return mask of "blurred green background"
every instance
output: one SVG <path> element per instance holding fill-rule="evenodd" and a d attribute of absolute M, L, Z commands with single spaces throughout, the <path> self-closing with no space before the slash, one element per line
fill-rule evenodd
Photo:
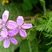
<path fill-rule="evenodd" d="M 24 16 L 25 21 L 27 22 L 31 22 L 33 24 L 33 28 L 28 30 L 27 31 L 28 37 L 26 39 L 22 39 L 20 36 L 16 37 L 18 39 L 19 43 L 19 44 L 15 46 L 14 44 L 14 46 L 12 45 L 7 49 L 3 48 L 1 45 L 3 43 L 0 43 L 0 48 L 0 52 L 52 52 L 52 0 L 0 0 L 0 18 L 1 18 L 4 11 L 5 10 L 9 10 L 10 14 L 9 19 L 16 20 L 17 16 L 20 16 L 18 15 L 23 16 Z"/>

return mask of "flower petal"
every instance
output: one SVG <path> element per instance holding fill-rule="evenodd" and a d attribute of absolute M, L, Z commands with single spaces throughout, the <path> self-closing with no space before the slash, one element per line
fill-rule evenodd
<path fill-rule="evenodd" d="M 7 10 L 5 10 L 2 16 L 2 19 L 5 23 L 8 19 L 9 15 L 9 11 Z"/>
<path fill-rule="evenodd" d="M 22 27 L 23 29 L 27 29 L 32 28 L 32 24 L 23 24 Z"/>
<path fill-rule="evenodd" d="M 7 37 L 8 33 L 7 29 L 5 28 L 3 29 L 2 29 L 1 33 L 1 37 Z"/>
<path fill-rule="evenodd" d="M 22 25 L 24 22 L 24 20 L 22 16 L 18 16 L 17 19 L 17 25 Z"/>
<path fill-rule="evenodd" d="M 0 19 L 0 30 L 2 27 L 2 19 Z"/>
<path fill-rule="evenodd" d="M 16 30 L 10 30 L 9 32 L 9 36 L 14 36 L 18 33 L 18 29 L 14 29 Z"/>
<path fill-rule="evenodd" d="M 10 41 L 14 44 L 16 45 L 17 43 L 18 45 L 18 41 L 14 38 L 10 38 Z"/>
<path fill-rule="evenodd" d="M 0 19 L 0 24 L 2 24 L 2 19 Z"/>
<path fill-rule="evenodd" d="M 7 27 L 10 29 L 15 29 L 17 26 L 15 21 L 9 20 L 7 23 Z"/>
<path fill-rule="evenodd" d="M 25 30 L 21 29 L 20 32 L 19 32 L 21 37 L 26 38 L 27 36 L 27 34 Z"/>
<path fill-rule="evenodd" d="M 4 48 L 8 48 L 10 46 L 10 42 L 9 39 L 5 39 L 3 44 Z"/>

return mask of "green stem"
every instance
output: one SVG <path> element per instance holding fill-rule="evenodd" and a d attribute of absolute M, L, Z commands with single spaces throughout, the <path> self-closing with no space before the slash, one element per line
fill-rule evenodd
<path fill-rule="evenodd" d="M 45 4 L 45 0 L 40 0 L 41 6 L 43 7 L 44 15 L 45 17 L 46 15 L 46 9 Z"/>
<path fill-rule="evenodd" d="M 29 51 L 30 52 L 32 52 L 31 45 L 30 46 L 30 41 L 28 41 Z"/>

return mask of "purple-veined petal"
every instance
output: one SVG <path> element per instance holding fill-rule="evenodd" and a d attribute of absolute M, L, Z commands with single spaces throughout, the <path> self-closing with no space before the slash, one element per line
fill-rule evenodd
<path fill-rule="evenodd" d="M 4 21 L 5 23 L 8 19 L 9 15 L 9 11 L 7 10 L 5 10 L 2 16 L 3 23 Z"/>
<path fill-rule="evenodd" d="M 23 24 L 22 27 L 23 29 L 27 29 L 32 28 L 32 24 Z"/>
<path fill-rule="evenodd" d="M 25 30 L 21 29 L 20 32 L 19 32 L 21 37 L 26 38 L 27 36 L 27 34 Z"/>
<path fill-rule="evenodd" d="M 14 38 L 10 38 L 10 41 L 14 44 L 16 45 L 17 43 L 18 45 L 18 41 Z"/>
<path fill-rule="evenodd" d="M 7 29 L 5 28 L 3 28 L 1 32 L 1 37 L 7 37 L 8 33 Z"/>
<path fill-rule="evenodd" d="M 9 32 L 9 36 L 13 36 L 17 35 L 18 31 L 18 29 L 13 29 L 15 30 L 10 30 Z"/>
<path fill-rule="evenodd" d="M 11 29 L 15 29 L 17 26 L 15 21 L 9 20 L 7 23 L 7 28 Z"/>
<path fill-rule="evenodd" d="M 24 20 L 22 16 L 18 16 L 17 19 L 17 25 L 19 25 L 19 26 L 23 24 L 24 22 Z"/>
<path fill-rule="evenodd" d="M 8 48 L 10 45 L 10 40 L 9 39 L 5 39 L 3 43 L 4 48 Z"/>

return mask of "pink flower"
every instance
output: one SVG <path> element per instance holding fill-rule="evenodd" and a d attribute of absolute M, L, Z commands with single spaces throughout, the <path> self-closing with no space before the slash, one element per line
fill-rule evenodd
<path fill-rule="evenodd" d="M 7 10 L 5 10 L 2 16 L 2 19 L 0 19 L 0 41 L 4 41 L 3 44 L 4 48 L 8 48 L 10 46 L 10 42 L 16 45 L 18 42 L 14 37 L 17 32 L 14 32 L 17 30 L 14 31 L 13 29 L 17 27 L 16 22 L 15 22 L 11 20 L 8 20 L 12 22 L 11 25 L 12 26 L 9 30 L 7 27 L 7 24 L 9 15 L 9 11 Z M 10 31 L 10 29 L 11 29 L 11 30 Z M 13 35 L 13 36 L 12 37 L 12 35 Z"/>
<path fill-rule="evenodd" d="M 2 16 L 2 19 L 0 19 L 0 35 L 3 37 L 7 37 L 8 35 L 7 23 L 8 22 L 9 12 L 8 10 L 5 10 Z M 16 22 L 15 22 L 11 20 L 13 24 L 11 24 L 13 27 L 14 29 L 14 25 L 16 28 Z"/>
<path fill-rule="evenodd" d="M 26 36 L 27 38 L 27 34 L 25 29 L 27 29 L 32 28 L 32 24 L 30 23 L 25 23 L 23 17 L 22 16 L 18 16 L 16 22 L 17 27 L 15 28 L 14 29 L 14 30 L 9 33 L 13 32 L 17 33 L 15 34 L 19 33 L 21 37 L 25 38 Z M 13 28 L 11 24 L 13 23 L 10 21 L 8 21 L 8 23 L 7 27 L 10 29 L 12 29 Z M 12 35 L 13 37 L 13 34 Z"/>
<path fill-rule="evenodd" d="M 7 37 L 8 34 L 6 26 L 6 23 L 8 19 L 9 13 L 9 11 L 5 10 L 2 16 L 2 19 L 0 19 L 0 35 L 3 37 Z"/>
<path fill-rule="evenodd" d="M 8 48 L 10 45 L 10 43 L 13 43 L 14 45 L 18 44 L 18 41 L 13 37 L 7 36 L 9 37 L 0 37 L 0 41 L 3 41 L 3 44 L 4 48 Z"/>

